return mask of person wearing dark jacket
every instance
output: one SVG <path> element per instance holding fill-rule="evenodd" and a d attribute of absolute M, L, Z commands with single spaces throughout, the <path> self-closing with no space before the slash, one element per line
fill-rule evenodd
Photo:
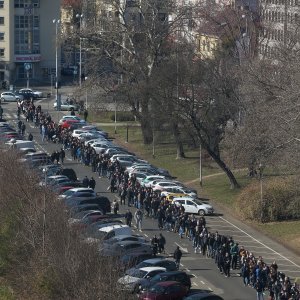
<path fill-rule="evenodd" d="M 89 179 L 89 184 L 88 185 L 90 189 L 91 187 L 94 191 L 96 183 L 96 182 L 94 178 L 92 176 L 90 180 Z"/>
<path fill-rule="evenodd" d="M 62 166 L 64 163 L 65 156 L 65 152 L 62 148 L 60 152 L 60 158 Z"/>
<path fill-rule="evenodd" d="M 89 185 L 89 180 L 87 176 L 86 175 L 82 181 L 83 187 L 86 187 L 86 189 Z"/>
<path fill-rule="evenodd" d="M 174 250 L 173 258 L 174 258 L 177 269 L 179 269 L 181 257 L 182 257 L 182 252 L 179 247 L 178 245 L 175 251 Z"/>
<path fill-rule="evenodd" d="M 131 226 L 131 224 L 133 216 L 130 210 L 128 209 L 126 213 L 125 212 L 125 216 L 126 226 L 127 224 L 130 228 Z"/>

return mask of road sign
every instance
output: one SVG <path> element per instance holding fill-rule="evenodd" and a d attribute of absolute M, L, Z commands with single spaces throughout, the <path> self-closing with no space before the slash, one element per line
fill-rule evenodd
<path fill-rule="evenodd" d="M 29 71 L 30 70 L 32 66 L 31 67 L 31 63 L 24 63 L 24 67 L 26 71 Z"/>

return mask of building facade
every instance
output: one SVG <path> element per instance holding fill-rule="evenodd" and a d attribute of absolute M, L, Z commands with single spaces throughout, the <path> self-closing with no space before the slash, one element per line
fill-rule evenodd
<path fill-rule="evenodd" d="M 8 84 L 14 84 L 17 80 L 22 80 L 27 78 L 26 64 L 30 66 L 29 74 L 29 78 L 39 81 L 43 81 L 48 80 L 55 71 L 56 25 L 52 21 L 60 18 L 61 0 L 0 0 L 0 82 L 4 81 Z"/>

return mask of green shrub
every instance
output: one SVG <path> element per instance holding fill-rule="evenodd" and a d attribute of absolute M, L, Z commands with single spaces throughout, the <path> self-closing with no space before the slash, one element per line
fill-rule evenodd
<path fill-rule="evenodd" d="M 124 122 L 131 121 L 135 121 L 135 119 L 132 113 L 130 112 L 117 112 L 117 122 Z M 113 122 L 115 119 L 115 114 L 113 113 L 111 113 L 110 118 Z"/>
<path fill-rule="evenodd" d="M 273 179 L 263 180 L 263 195 L 261 200 L 260 184 L 259 180 L 255 181 L 244 189 L 238 197 L 236 207 L 243 218 L 246 219 L 266 222 L 270 222 L 290 219 L 300 219 L 300 188 L 297 182 L 298 178 L 271 178 Z"/>

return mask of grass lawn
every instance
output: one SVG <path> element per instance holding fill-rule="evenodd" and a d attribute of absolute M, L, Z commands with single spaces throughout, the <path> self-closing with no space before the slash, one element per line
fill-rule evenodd
<path fill-rule="evenodd" d="M 234 190 L 230 189 L 229 181 L 216 164 L 208 158 L 204 159 L 203 166 L 203 188 L 199 184 L 199 150 L 185 147 L 186 159 L 176 160 L 176 151 L 174 143 L 163 136 L 158 136 L 155 148 L 155 159 L 152 155 L 153 151 L 153 145 L 143 145 L 141 132 L 138 126 L 131 123 L 128 129 L 128 143 L 126 143 L 126 122 L 123 126 L 117 126 L 117 134 L 114 134 L 114 126 L 103 126 L 103 129 L 108 132 L 111 137 L 115 138 L 117 143 L 122 145 L 138 155 L 142 158 L 147 160 L 154 165 L 167 169 L 170 173 L 181 181 L 186 183 L 197 190 L 199 195 L 214 201 L 227 209 L 237 216 L 235 209 L 235 203 L 239 194 L 243 188 L 253 180 L 248 177 L 245 170 L 234 171 L 234 173 L 241 187 L 242 188 Z M 265 224 L 259 224 L 255 223 L 254 226 L 269 236 L 279 241 L 284 244 L 288 243 L 289 247 L 297 253 L 300 253 L 300 221 L 292 221 L 288 222 L 280 222 Z M 278 175 L 278 170 L 266 170 L 265 174 L 269 176 Z"/>

